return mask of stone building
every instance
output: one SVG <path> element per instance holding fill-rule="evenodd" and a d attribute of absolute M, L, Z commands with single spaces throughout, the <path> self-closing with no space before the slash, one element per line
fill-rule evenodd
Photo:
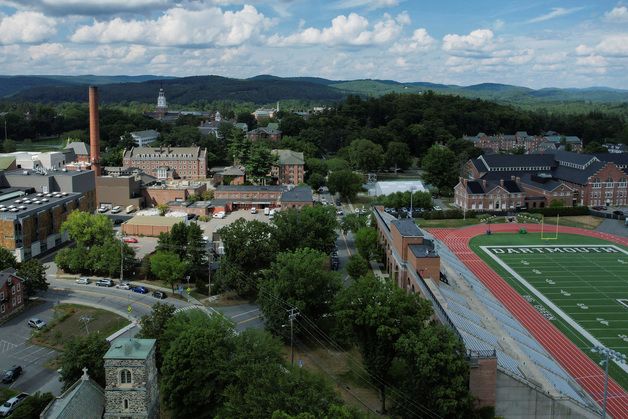
<path fill-rule="evenodd" d="M 159 414 L 159 401 L 158 378 L 155 357 L 156 339 L 119 338 L 113 341 L 110 348 L 104 356 L 104 363 L 106 383 L 105 392 L 105 409 L 104 418 L 117 419 L 132 419 L 157 418 Z"/>
<path fill-rule="evenodd" d="M 101 419 L 103 415 L 105 398 L 103 390 L 100 385 L 90 378 L 87 372 L 87 368 L 83 368 L 83 376 L 78 380 L 63 393 L 59 396 L 51 401 L 40 414 L 40 419 Z"/>

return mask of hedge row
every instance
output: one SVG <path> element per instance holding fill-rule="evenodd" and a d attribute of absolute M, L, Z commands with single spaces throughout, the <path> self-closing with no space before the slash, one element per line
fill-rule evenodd
<path fill-rule="evenodd" d="M 590 215 L 589 207 L 579 206 L 576 207 L 570 207 L 548 208 L 536 208 L 528 209 L 528 212 L 533 213 L 541 214 L 545 216 L 558 216 L 556 215 L 565 216 Z"/>

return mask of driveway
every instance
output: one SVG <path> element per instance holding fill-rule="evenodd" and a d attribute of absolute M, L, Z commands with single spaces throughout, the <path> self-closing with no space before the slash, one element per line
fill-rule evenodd
<path fill-rule="evenodd" d="M 605 219 L 595 230 L 598 231 L 608 233 L 619 236 L 628 237 L 628 227 L 624 225 L 625 221 L 623 220 L 609 219 Z"/>
<path fill-rule="evenodd" d="M 56 371 L 43 367 L 47 362 L 57 356 L 57 351 L 46 347 L 30 344 L 28 340 L 33 330 L 26 325 L 29 318 L 36 317 L 48 322 L 52 321 L 53 313 L 53 303 L 44 301 L 37 304 L 29 306 L 25 311 L 14 317 L 0 327 L 0 369 L 5 370 L 14 365 L 20 365 L 24 370 L 22 375 L 8 387 L 31 394 L 37 391 L 48 392 L 59 395 L 62 389 L 62 384 L 59 380 L 59 375 Z"/>

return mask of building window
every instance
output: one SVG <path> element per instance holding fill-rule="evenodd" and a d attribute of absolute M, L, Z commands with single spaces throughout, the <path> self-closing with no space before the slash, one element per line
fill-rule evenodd
<path fill-rule="evenodd" d="M 5 296 L 4 292 L 0 292 L 0 301 L 4 300 Z"/>
<path fill-rule="evenodd" d="M 16 293 L 16 288 L 14 287 L 10 288 L 12 289 L 12 294 L 15 295 Z"/>
<path fill-rule="evenodd" d="M 2 304 L 0 307 L 0 311 L 1 313 L 5 313 L 5 304 Z"/>
<path fill-rule="evenodd" d="M 120 371 L 120 384 L 131 384 L 132 382 L 132 378 L 130 370 L 124 369 Z"/>
<path fill-rule="evenodd" d="M 18 292 L 19 292 L 21 288 L 21 284 L 18 280 L 17 286 L 16 287 Z"/>
<path fill-rule="evenodd" d="M 124 399 L 123 402 L 123 408 L 124 410 L 128 410 L 129 408 L 129 403 L 128 399 Z"/>
<path fill-rule="evenodd" d="M 18 295 L 17 300 L 18 304 L 21 304 L 22 303 L 22 299 L 21 295 Z"/>
<path fill-rule="evenodd" d="M 12 299 L 12 305 L 14 308 L 17 304 L 16 303 L 16 299 L 14 296 Z"/>

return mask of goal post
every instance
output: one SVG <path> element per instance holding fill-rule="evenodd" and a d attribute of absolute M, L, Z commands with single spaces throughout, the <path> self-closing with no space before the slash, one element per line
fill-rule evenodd
<path fill-rule="evenodd" d="M 556 240 L 558 239 L 559 231 L 559 214 L 557 214 L 556 219 L 556 223 L 555 228 L 551 229 L 555 231 L 553 231 L 548 235 L 547 231 L 545 229 L 544 216 L 542 216 L 541 223 L 541 240 Z"/>

